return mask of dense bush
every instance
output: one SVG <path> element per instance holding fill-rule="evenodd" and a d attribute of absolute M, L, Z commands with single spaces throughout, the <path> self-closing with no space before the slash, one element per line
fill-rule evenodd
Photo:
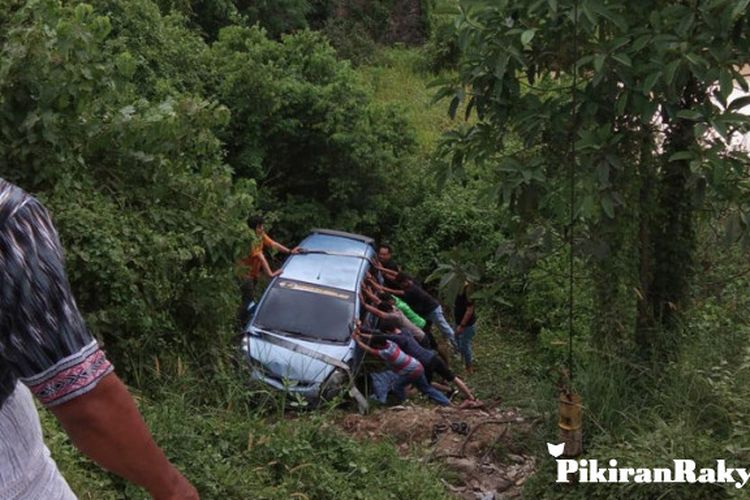
<path fill-rule="evenodd" d="M 234 300 L 233 263 L 250 236 L 243 222 L 251 207 L 252 191 L 233 185 L 229 170 L 222 160 L 222 147 L 214 132 L 228 121 L 227 108 L 179 90 L 175 61 L 165 62 L 166 57 L 194 45 L 192 36 L 151 9 L 147 25 L 154 27 L 153 38 L 163 44 L 188 42 L 187 47 L 171 45 L 157 65 L 149 64 L 157 59 L 148 43 L 134 42 L 128 26 L 144 26 L 139 11 L 125 2 L 111 2 L 106 9 L 120 12 L 116 22 L 85 4 L 61 6 L 57 1 L 41 0 L 28 3 L 9 22 L 0 71 L 0 174 L 38 195 L 50 207 L 67 251 L 69 275 L 80 305 L 95 333 L 102 338 L 121 368 L 140 367 L 139 359 L 154 351 L 205 347 L 231 321 Z M 170 30 L 182 34 L 172 39 L 162 33 Z"/>
<path fill-rule="evenodd" d="M 239 24 L 249 26 L 258 24 L 265 29 L 272 37 L 277 38 L 283 34 L 307 27 L 307 16 L 317 13 L 317 9 L 307 0 L 256 0 L 252 1 L 232 0 L 156 0 L 163 13 L 178 12 L 190 19 L 192 24 L 209 40 L 215 40 L 221 28 L 231 25 Z"/>
<path fill-rule="evenodd" d="M 209 47 L 180 14 L 163 15 L 150 0 L 109 0 L 94 7 L 82 3 L 60 4 L 51 0 L 36 0 L 23 7 L 11 5 L 0 10 L 5 43 L 0 71 L 0 174 L 36 194 L 51 207 L 68 253 L 70 279 L 92 329 L 105 340 L 115 360 L 126 367 L 139 368 L 152 350 L 186 352 L 212 343 L 217 332 L 228 330 L 235 306 L 234 263 L 251 239 L 243 222 L 257 199 L 285 229 L 276 234 L 282 239 L 296 239 L 316 225 L 374 233 L 383 220 L 393 220 L 404 198 L 401 173 L 415 141 L 397 109 L 373 103 L 372 94 L 346 62 L 340 62 L 322 35 L 307 30 L 284 37 L 280 43 L 269 39 L 261 28 L 230 27 Z"/>
<path fill-rule="evenodd" d="M 264 208 L 276 212 L 285 237 L 297 238 L 314 226 L 326 226 L 369 232 L 399 203 L 399 174 L 413 145 L 412 134 L 394 108 L 373 104 L 370 92 L 347 63 L 338 61 L 334 52 L 321 35 L 307 30 L 284 37 L 281 43 L 270 42 L 258 28 L 231 27 L 223 30 L 210 52 L 213 72 L 212 84 L 218 99 L 232 109 L 232 119 L 223 137 L 228 146 L 228 159 L 238 177 L 259 179 L 261 203 Z"/>

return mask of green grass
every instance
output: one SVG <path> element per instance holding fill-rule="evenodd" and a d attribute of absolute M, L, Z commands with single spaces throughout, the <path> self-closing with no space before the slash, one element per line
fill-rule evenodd
<path fill-rule="evenodd" d="M 139 398 L 141 410 L 152 432 L 169 457 L 196 486 L 204 499 L 361 498 L 396 499 L 404 498 L 427 499 L 447 498 L 442 483 L 435 481 L 437 468 L 399 457 L 392 445 L 384 442 L 357 442 L 340 431 L 327 411 L 305 413 L 298 416 L 280 416 L 275 405 L 256 406 L 261 399 L 246 393 L 236 400 L 210 405 L 197 403 L 197 398 L 207 397 L 202 392 L 228 393 L 224 387 L 211 387 L 211 383 L 186 375 L 164 381 L 150 398 Z M 61 470 L 75 492 L 83 499 L 147 498 L 144 491 L 102 471 L 74 449 L 51 416 L 45 411 L 42 415 L 48 445 Z"/>
<path fill-rule="evenodd" d="M 458 124 L 457 120 L 452 120 L 448 114 L 449 101 L 445 100 L 434 103 L 433 98 L 437 89 L 428 87 L 439 77 L 419 69 L 423 66 L 423 55 L 418 49 L 406 48 L 381 48 L 376 56 L 375 64 L 361 67 L 357 70 L 372 87 L 375 98 L 378 102 L 397 105 L 403 111 L 404 115 L 416 133 L 418 156 L 422 161 L 431 157 L 442 133 Z M 462 116 L 463 111 L 459 109 L 458 116 Z"/>

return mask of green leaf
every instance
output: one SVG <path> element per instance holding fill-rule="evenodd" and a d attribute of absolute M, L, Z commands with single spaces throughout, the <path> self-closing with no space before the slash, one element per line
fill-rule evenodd
<path fill-rule="evenodd" d="M 617 53 L 619 54 L 614 54 L 610 57 L 623 65 L 627 67 L 632 67 L 632 62 L 630 58 L 627 54 L 623 53 Z"/>
<path fill-rule="evenodd" d="M 664 78 L 667 85 L 672 86 L 676 72 L 681 62 L 680 60 L 674 60 L 666 65 L 664 72 Z"/>
<path fill-rule="evenodd" d="M 601 199 L 601 206 L 606 215 L 611 219 L 613 219 L 615 214 L 614 209 L 613 199 L 609 193 L 605 193 Z"/>
<path fill-rule="evenodd" d="M 668 161 L 670 162 L 677 161 L 686 160 L 690 160 L 694 158 L 693 152 L 689 151 L 681 151 L 676 153 L 675 153 L 670 156 Z"/>
<path fill-rule="evenodd" d="M 695 18 L 693 13 L 691 12 L 683 18 L 677 27 L 675 31 L 683 37 L 687 36 L 688 32 L 692 26 Z"/>
<path fill-rule="evenodd" d="M 524 31 L 521 35 L 521 42 L 526 48 L 534 37 L 536 30 L 534 29 L 529 29 Z"/>
<path fill-rule="evenodd" d="M 627 31 L 627 24 L 624 18 L 609 9 L 602 3 L 597 0 L 591 0 L 587 2 L 587 6 L 591 11 L 615 24 L 621 31 Z"/>
<path fill-rule="evenodd" d="M 723 70 L 719 72 L 720 92 L 725 102 L 733 91 L 734 87 L 732 75 L 729 71 Z"/>
<path fill-rule="evenodd" d="M 657 71 L 649 75 L 645 78 L 643 84 L 642 89 L 644 94 L 649 94 L 652 89 L 658 80 L 662 75 L 662 71 Z"/>
<path fill-rule="evenodd" d="M 735 4 L 733 9 L 731 13 L 731 17 L 732 21 L 736 20 L 740 17 L 747 14 L 748 6 L 750 4 L 750 0 L 738 0 Z"/>
<path fill-rule="evenodd" d="M 735 99 L 730 103 L 727 109 L 729 111 L 738 111 L 742 109 L 747 106 L 750 106 L 750 96 L 746 95 Z"/>
<path fill-rule="evenodd" d="M 602 71 L 606 56 L 607 55 L 599 53 L 594 56 L 593 61 L 593 65 L 596 72 L 599 73 Z"/>
<path fill-rule="evenodd" d="M 724 139 L 728 139 L 728 132 L 726 122 L 717 118 L 716 120 L 711 120 L 710 123 L 711 127 L 723 137 Z"/>
<path fill-rule="evenodd" d="M 458 96 L 454 96 L 451 101 L 449 107 L 448 113 L 451 119 L 455 119 L 457 109 L 461 101 L 459 97 Z"/>
<path fill-rule="evenodd" d="M 680 118 L 693 121 L 699 121 L 703 119 L 703 115 L 699 111 L 691 109 L 684 109 L 677 112 L 676 115 L 679 119 Z"/>
<path fill-rule="evenodd" d="M 597 166 L 596 171 L 598 180 L 601 187 L 607 187 L 610 185 L 609 178 L 609 163 L 601 161 Z"/>
<path fill-rule="evenodd" d="M 746 93 L 750 91 L 750 85 L 748 85 L 748 82 L 746 78 L 739 72 L 733 69 L 732 70 L 735 82 L 740 85 L 741 89 Z"/>
<path fill-rule="evenodd" d="M 661 20 L 660 18 L 660 14 L 659 10 L 655 9 L 654 9 L 649 16 L 649 21 L 650 25 L 654 28 L 658 28 Z"/>
<path fill-rule="evenodd" d="M 634 41 L 632 45 L 632 49 L 634 52 L 638 52 L 644 48 L 652 39 L 651 35 L 642 35 Z"/>
<path fill-rule="evenodd" d="M 623 115 L 625 111 L 627 105 L 628 97 L 629 93 L 627 91 L 623 91 L 618 97 L 616 107 L 616 111 L 618 115 Z"/>

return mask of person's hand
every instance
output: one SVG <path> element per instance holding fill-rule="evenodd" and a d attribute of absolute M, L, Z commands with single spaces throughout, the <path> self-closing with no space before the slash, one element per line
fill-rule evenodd
<path fill-rule="evenodd" d="M 295 247 L 291 249 L 290 253 L 293 254 L 297 254 L 302 252 L 303 250 L 303 249 L 299 247 Z"/>
<path fill-rule="evenodd" d="M 167 491 L 163 492 L 152 492 L 152 497 L 156 500 L 199 500 L 200 496 L 194 486 L 176 469 L 174 469 L 175 475 Z"/>
<path fill-rule="evenodd" d="M 466 328 L 462 325 L 458 325 L 455 330 L 455 334 L 458 335 L 464 334 L 463 333 Z"/>

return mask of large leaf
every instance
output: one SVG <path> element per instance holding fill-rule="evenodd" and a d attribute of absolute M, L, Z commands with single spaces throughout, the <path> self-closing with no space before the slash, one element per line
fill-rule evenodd
<path fill-rule="evenodd" d="M 746 95 L 735 99 L 730 103 L 729 102 L 728 111 L 738 111 L 750 105 L 750 95 Z"/>
<path fill-rule="evenodd" d="M 613 199 L 610 193 L 603 193 L 601 200 L 601 206 L 605 214 L 611 219 L 613 219 L 615 215 L 614 208 L 614 204 Z"/>
<path fill-rule="evenodd" d="M 521 35 L 521 41 L 522 45 L 527 46 L 528 46 L 534 37 L 537 30 L 531 29 L 528 30 L 525 30 Z"/>
<path fill-rule="evenodd" d="M 699 111 L 691 109 L 684 109 L 677 112 L 676 115 L 679 119 L 680 118 L 693 121 L 699 121 L 703 119 L 703 115 Z"/>
<path fill-rule="evenodd" d="M 676 153 L 675 153 L 670 156 L 668 161 L 673 162 L 675 161 L 690 160 L 694 158 L 694 156 L 693 152 L 689 151 L 681 151 Z"/>
<path fill-rule="evenodd" d="M 618 54 L 613 54 L 612 53 L 611 58 L 623 65 L 627 67 L 632 67 L 632 61 L 628 55 L 624 53 L 616 53 Z"/>

